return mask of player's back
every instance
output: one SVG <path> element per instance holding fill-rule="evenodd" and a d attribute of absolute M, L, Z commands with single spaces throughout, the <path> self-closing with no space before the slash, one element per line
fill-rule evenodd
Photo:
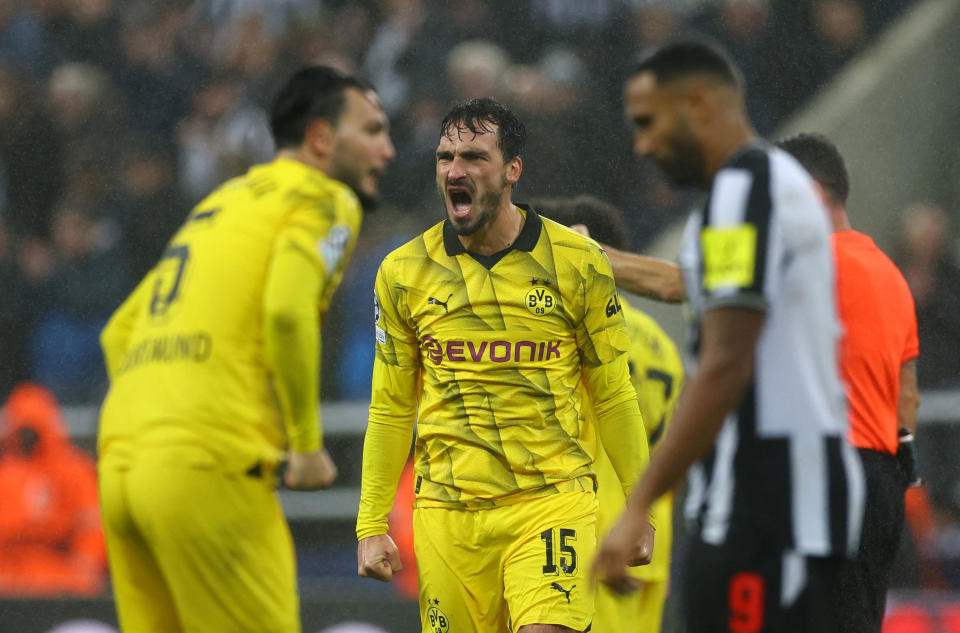
<path fill-rule="evenodd" d="M 245 176 L 230 180 L 197 205 L 169 245 L 165 253 L 118 312 L 126 311 L 129 319 L 127 341 L 111 369 L 111 388 L 103 408 L 99 444 L 102 457 L 121 465 L 146 450 L 188 454 L 201 465 L 240 466 L 260 459 L 275 460 L 286 443 L 264 356 L 264 284 L 277 234 L 291 224 L 301 225 L 322 239 L 310 245 L 320 252 L 309 254 L 330 272 L 319 271 L 328 281 L 318 307 L 322 312 L 339 280 L 345 254 L 352 246 L 360 220 L 359 204 L 347 187 L 298 162 L 279 160 L 252 168 Z M 123 328 L 114 317 L 104 334 L 105 347 L 115 328 Z M 202 449 L 183 453 L 187 446 Z"/>
<path fill-rule="evenodd" d="M 917 355 L 918 347 L 913 299 L 905 280 L 894 264 L 875 244 L 869 236 L 852 230 L 835 233 L 831 236 L 837 271 L 837 291 L 839 311 L 844 328 L 841 351 L 841 369 L 847 388 L 851 441 L 855 446 L 893 453 L 897 452 L 897 409 L 900 368 L 903 363 Z"/>
<path fill-rule="evenodd" d="M 630 363 L 631 380 L 638 395 L 651 453 L 665 432 L 683 383 L 683 367 L 680 354 L 675 344 L 654 319 L 645 313 L 623 302 L 624 315 L 631 341 Z"/>

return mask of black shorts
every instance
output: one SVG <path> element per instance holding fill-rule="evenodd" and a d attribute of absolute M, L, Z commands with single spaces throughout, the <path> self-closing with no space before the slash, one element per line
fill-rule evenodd
<path fill-rule="evenodd" d="M 840 597 L 841 631 L 845 633 L 880 633 L 892 567 L 900 542 L 904 524 L 905 484 L 895 456 L 866 449 L 860 449 L 867 491 L 862 533 L 858 558 L 845 564 L 841 574 Z"/>
<path fill-rule="evenodd" d="M 686 633 L 835 633 L 839 628 L 838 602 L 836 596 L 842 559 L 807 557 L 773 548 L 765 548 L 747 538 L 716 547 L 695 539 L 686 558 L 683 586 L 683 612 L 687 622 Z"/>

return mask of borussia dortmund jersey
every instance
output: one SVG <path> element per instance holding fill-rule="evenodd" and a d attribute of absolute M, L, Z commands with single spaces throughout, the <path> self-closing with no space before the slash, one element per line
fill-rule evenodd
<path fill-rule="evenodd" d="M 631 342 L 629 360 L 631 379 L 637 394 L 651 453 L 655 451 L 667 428 L 683 384 L 684 372 L 680 354 L 673 342 L 652 317 L 624 303 L 623 310 Z M 667 576 L 672 534 L 672 494 L 668 493 L 656 501 L 649 511 L 657 530 L 654 556 L 651 564 L 633 569 L 634 576 L 648 580 L 664 580 Z M 600 454 L 596 466 L 600 483 L 598 500 L 600 509 L 598 517 L 598 531 L 603 536 L 625 507 L 625 499 L 616 479 L 616 474 L 605 455 Z"/>
<path fill-rule="evenodd" d="M 638 395 L 649 445 L 652 452 L 665 432 L 682 387 L 684 374 L 681 357 L 674 343 L 652 317 L 624 303 L 623 310 L 631 342 L 630 358 L 629 362 L 632 383 Z"/>
<path fill-rule="evenodd" d="M 230 468 L 247 467 L 258 460 L 276 461 L 288 445 L 281 412 L 265 359 L 264 286 L 273 256 L 283 249 L 296 249 L 312 262 L 321 281 L 317 309 L 324 313 L 357 237 L 362 214 L 358 200 L 348 187 L 299 162 L 282 159 L 252 168 L 245 176 L 230 180 L 200 203 L 171 241 L 164 256 L 122 306 L 103 335 L 112 386 L 103 407 L 99 443 L 102 458 L 121 467 L 133 461 L 143 450 L 182 449 L 183 460 Z"/>
<path fill-rule="evenodd" d="M 630 345 L 609 262 L 597 243 L 522 207 L 527 219 L 513 247 L 490 257 L 467 253 L 449 223 L 440 223 L 384 258 L 376 284 L 376 355 L 364 465 L 364 484 L 357 532 L 363 538 L 388 513 L 394 491 L 382 492 L 392 478 L 379 471 L 393 469 L 396 458 L 374 454 L 388 442 L 370 439 L 384 429 L 416 426 L 416 507 L 483 508 L 509 504 L 524 499 L 565 491 L 594 489 L 593 455 L 584 435 L 585 408 L 592 399 L 599 419 L 615 410 L 617 419 L 630 418 L 644 435 L 626 360 Z M 646 461 L 646 441 L 624 436 L 622 442 L 638 453 L 629 457 L 639 464 Z M 398 445 L 411 436 L 398 432 L 392 442 Z M 392 451 L 405 455 L 408 444 Z M 592 397 L 585 397 L 581 379 Z"/>

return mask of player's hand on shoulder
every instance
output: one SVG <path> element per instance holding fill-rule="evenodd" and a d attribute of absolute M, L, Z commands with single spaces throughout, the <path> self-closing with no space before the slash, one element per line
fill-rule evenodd
<path fill-rule="evenodd" d="M 288 463 L 284 478 L 285 485 L 292 489 L 305 491 L 326 489 L 330 487 L 338 475 L 338 470 L 325 448 L 321 448 L 317 451 L 310 453 L 300 453 L 291 451 L 288 456 Z"/>
<path fill-rule="evenodd" d="M 367 577 L 386 582 L 392 580 L 393 574 L 401 570 L 402 566 L 398 549 L 391 537 L 387 534 L 368 537 L 359 541 L 358 546 L 358 574 L 362 577 Z"/>

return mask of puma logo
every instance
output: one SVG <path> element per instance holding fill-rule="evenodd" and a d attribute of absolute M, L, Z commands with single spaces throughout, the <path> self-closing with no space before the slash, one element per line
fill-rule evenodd
<path fill-rule="evenodd" d="M 556 590 L 564 594 L 567 600 L 568 604 L 570 603 L 570 594 L 577 585 L 574 585 L 568 590 L 563 589 L 557 582 L 551 583 L 551 588 Z"/>
<path fill-rule="evenodd" d="M 443 307 L 446 313 L 448 313 L 448 302 L 452 296 L 452 292 L 445 301 L 441 301 L 433 297 L 428 297 L 428 304 L 434 305 L 438 305 Z"/>

